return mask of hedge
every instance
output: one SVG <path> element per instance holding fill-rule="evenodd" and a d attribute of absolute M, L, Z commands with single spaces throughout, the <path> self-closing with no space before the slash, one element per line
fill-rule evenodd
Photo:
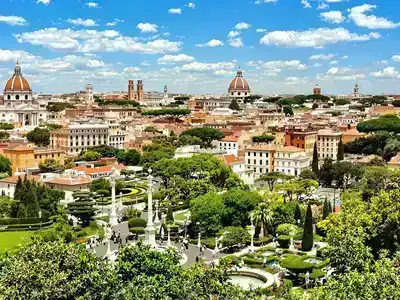
<path fill-rule="evenodd" d="M 278 236 L 278 242 L 280 246 L 280 247 L 285 248 L 289 248 L 290 242 L 291 237 L 286 235 L 281 235 L 283 236 Z"/>
<path fill-rule="evenodd" d="M 330 260 L 328 259 L 326 259 L 320 263 L 316 264 L 315 267 L 315 268 L 320 269 L 321 269 L 329 265 L 330 264 Z"/>
<path fill-rule="evenodd" d="M 273 238 L 271 237 L 265 237 L 257 239 L 256 240 L 255 238 L 253 242 L 254 246 L 260 246 L 264 244 L 270 244 L 268 243 L 272 242 Z M 250 245 L 250 240 L 249 243 Z"/>
<path fill-rule="evenodd" d="M 129 228 L 129 231 L 134 234 L 144 234 L 145 232 L 145 228 L 143 227 L 131 227 L 133 228 Z"/>
<path fill-rule="evenodd" d="M 2 230 L 5 231 L 19 231 L 36 230 L 50 226 L 53 224 L 53 220 L 49 221 L 40 223 L 32 224 L 18 224 L 8 225 L 6 229 Z"/>
<path fill-rule="evenodd" d="M 254 267 L 258 267 L 257 266 L 261 267 L 263 265 L 263 261 L 262 261 L 255 259 L 247 257 L 243 257 L 243 262 L 247 265 Z"/>
<path fill-rule="evenodd" d="M 140 227 L 144 227 L 142 228 L 146 227 L 147 223 L 148 222 L 144 219 L 138 218 L 133 218 L 128 220 L 128 226 L 129 228 Z"/>
<path fill-rule="evenodd" d="M 308 258 L 306 257 L 308 256 L 301 257 L 293 255 L 288 256 L 280 261 L 280 263 L 281 267 L 285 268 L 292 272 L 297 274 L 302 273 L 307 273 L 307 272 L 311 273 L 314 267 L 314 264 L 303 261 Z"/>
<path fill-rule="evenodd" d="M 24 224 L 39 224 L 40 222 L 44 223 L 48 221 L 48 219 L 42 219 L 38 218 L 34 217 L 36 218 L 4 218 L 0 219 L 0 225 L 5 225 Z"/>
<path fill-rule="evenodd" d="M 236 255 L 228 255 L 223 258 L 227 260 L 233 265 L 235 265 L 239 264 L 240 260 L 239 259 Z"/>
<path fill-rule="evenodd" d="M 325 272 L 324 272 L 320 269 L 313 269 L 313 271 L 310 275 L 311 280 L 312 279 L 319 278 L 325 276 Z"/>

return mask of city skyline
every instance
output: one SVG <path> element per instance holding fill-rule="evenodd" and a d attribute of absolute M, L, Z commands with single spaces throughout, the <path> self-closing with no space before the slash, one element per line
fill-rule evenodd
<path fill-rule="evenodd" d="M 390 0 L 352 1 L 329 0 L 319 1 L 258 0 L 241 3 L 242 9 L 225 0 L 216 4 L 211 1 L 179 1 L 171 3 L 121 1 L 117 4 L 106 1 L 92 1 L 28 0 L 6 0 L 1 3 L 0 29 L 3 34 L 3 45 L 0 49 L 0 81 L 4 84 L 11 75 L 15 61 L 20 60 L 23 73 L 31 84 L 34 93 L 45 93 L 72 92 L 83 89 L 88 82 L 92 82 L 95 91 L 127 90 L 127 81 L 142 79 L 146 90 L 162 90 L 165 84 L 172 93 L 225 93 L 239 66 L 244 70 L 244 76 L 249 82 L 253 94 L 271 94 L 310 93 L 317 82 L 326 94 L 351 94 L 355 83 L 360 84 L 360 94 L 400 93 L 400 68 L 399 33 L 400 21 Z"/>

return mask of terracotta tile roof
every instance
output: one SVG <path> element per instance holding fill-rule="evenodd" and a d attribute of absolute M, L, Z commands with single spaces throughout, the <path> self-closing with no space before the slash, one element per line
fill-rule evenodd
<path fill-rule="evenodd" d="M 230 154 L 228 155 L 223 155 L 223 157 L 226 162 L 226 163 L 231 164 L 244 162 L 244 158 L 242 156 L 241 158 L 234 156 L 236 155 Z"/>
<path fill-rule="evenodd" d="M 239 138 L 240 137 L 234 136 L 226 136 L 220 141 L 229 142 L 237 142 Z"/>
<path fill-rule="evenodd" d="M 24 178 L 24 176 L 13 176 L 0 180 L 1 182 L 15 184 L 17 183 L 19 177 L 21 177 L 22 181 Z M 36 182 L 40 180 L 40 176 L 27 176 L 28 180 L 32 180 L 36 181 Z"/>
<path fill-rule="evenodd" d="M 90 184 L 92 181 L 89 177 L 83 176 L 77 177 L 63 176 L 65 177 L 54 178 L 47 181 L 47 183 L 54 184 L 71 186 L 76 185 L 86 184 Z"/>
<path fill-rule="evenodd" d="M 115 167 L 115 169 L 120 169 L 118 170 L 126 169 L 126 166 L 125 166 L 121 164 L 117 165 L 110 165 L 98 167 L 93 167 L 93 168 L 85 166 L 78 166 L 71 169 L 73 170 L 80 171 L 85 173 L 86 174 L 106 173 L 111 172 L 113 167 Z"/>
<path fill-rule="evenodd" d="M 343 132 L 343 136 L 351 135 L 352 136 L 356 135 L 357 136 L 363 136 L 367 134 L 363 133 L 362 133 L 357 130 L 358 129 L 352 128 L 354 129 L 351 129 L 347 131 Z"/>
<path fill-rule="evenodd" d="M 302 152 L 305 150 L 292 146 L 285 146 L 276 150 L 278 152 Z"/>
<path fill-rule="evenodd" d="M 10 145 L 9 147 L 4 149 L 4 150 L 21 151 L 34 151 L 34 148 L 25 146 L 26 145 L 17 144 L 19 145 Z"/>
<path fill-rule="evenodd" d="M 247 152 L 248 150 L 253 151 L 274 151 L 278 148 L 276 146 L 272 145 L 255 145 L 257 146 L 253 146 L 246 148 Z"/>

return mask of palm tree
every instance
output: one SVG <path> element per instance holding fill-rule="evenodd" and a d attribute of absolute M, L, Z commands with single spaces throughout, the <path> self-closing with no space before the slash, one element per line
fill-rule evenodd
<path fill-rule="evenodd" d="M 272 212 L 269 208 L 268 203 L 264 202 L 261 202 L 255 209 L 252 214 L 254 219 L 254 221 L 257 226 L 261 226 L 263 230 L 263 236 L 266 237 L 268 236 L 268 225 L 269 227 L 272 223 L 273 219 L 273 214 Z"/>

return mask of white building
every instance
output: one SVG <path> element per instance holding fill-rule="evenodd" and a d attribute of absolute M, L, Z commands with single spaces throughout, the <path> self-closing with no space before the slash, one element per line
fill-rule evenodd
<path fill-rule="evenodd" d="M 15 67 L 13 76 L 9 78 L 5 86 L 4 93 L 4 101 L 2 105 L 0 105 L 0 122 L 17 123 L 22 126 L 28 126 L 35 127 L 46 121 L 47 117 L 47 111 L 44 105 L 41 106 L 37 101 L 33 99 L 31 87 L 27 81 L 22 75 L 21 67 L 18 62 Z"/>
<path fill-rule="evenodd" d="M 121 130 L 120 123 L 119 123 L 115 120 L 109 120 L 108 124 L 109 126 L 109 141 L 108 145 L 112 146 L 112 147 L 120 149 L 124 149 L 126 138 L 128 134 L 125 130 Z"/>
<path fill-rule="evenodd" d="M 94 103 L 93 89 L 93 85 L 90 83 L 86 85 L 85 95 L 86 97 L 86 103 L 90 105 Z"/>
<path fill-rule="evenodd" d="M 331 130 L 327 129 L 323 129 L 325 130 L 319 130 L 318 133 L 318 154 L 320 159 L 330 158 L 335 161 L 337 159 L 338 149 L 338 145 L 342 137 L 342 132 L 335 132 Z"/>
<path fill-rule="evenodd" d="M 238 141 L 238 137 L 232 136 L 227 136 L 222 139 L 223 140 L 218 141 L 218 149 L 222 151 L 226 151 L 227 154 L 231 154 L 235 156 L 236 158 L 238 155 L 239 146 Z"/>
<path fill-rule="evenodd" d="M 273 171 L 274 161 L 274 155 L 277 147 L 272 145 L 259 145 L 255 146 L 249 147 L 245 149 L 245 162 L 246 170 L 250 170 L 253 171 L 254 180 L 255 179 L 265 174 Z"/>
<path fill-rule="evenodd" d="M 302 171 L 309 169 L 310 162 L 310 158 L 305 151 L 299 148 L 292 146 L 286 146 L 276 150 L 274 158 L 274 171 L 277 172 L 283 173 L 288 175 L 299 176 Z"/>
<path fill-rule="evenodd" d="M 243 76 L 243 73 L 239 66 L 236 77 L 232 80 L 228 89 L 228 97 L 232 99 L 241 99 L 241 100 L 251 95 L 251 91 L 249 85 L 247 81 Z"/>

